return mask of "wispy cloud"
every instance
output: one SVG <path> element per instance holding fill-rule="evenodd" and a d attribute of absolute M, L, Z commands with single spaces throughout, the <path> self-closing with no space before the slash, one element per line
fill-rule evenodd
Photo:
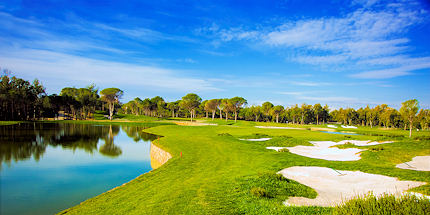
<path fill-rule="evenodd" d="M 384 79 L 413 74 L 414 70 L 430 68 L 427 63 L 420 63 L 420 66 L 410 66 L 408 62 L 415 61 L 422 61 L 422 58 L 413 57 L 406 54 L 414 48 L 410 46 L 410 39 L 406 36 L 412 27 L 421 23 L 429 16 L 428 12 L 420 7 L 420 3 L 414 0 L 400 0 L 387 3 L 374 0 L 356 0 L 351 4 L 356 10 L 341 16 L 286 21 L 274 28 L 265 28 L 261 30 L 257 24 L 253 29 L 249 27 L 239 27 L 227 29 L 222 29 L 215 24 L 205 30 L 223 42 L 238 41 L 246 41 L 250 44 L 259 43 L 286 53 L 294 52 L 302 54 L 287 57 L 287 60 L 305 64 L 334 66 L 349 65 L 344 71 L 355 71 L 366 62 L 372 62 L 365 70 L 356 74 L 350 75 L 350 77 L 357 78 Z M 397 61 L 390 61 L 390 58 L 397 58 Z M 376 65 L 380 67 L 371 68 Z M 381 63 L 377 64 L 379 59 Z"/>
<path fill-rule="evenodd" d="M 144 89 L 152 88 L 156 88 L 161 91 L 166 90 L 172 90 L 180 92 L 203 91 L 215 91 L 220 90 L 206 80 L 193 77 L 186 77 L 185 72 L 178 70 L 173 70 L 157 67 L 122 63 L 103 60 L 97 60 L 49 51 L 27 49 L 11 50 L 7 53 L 0 53 L 0 61 L 3 67 L 11 69 L 13 72 L 21 76 L 31 78 L 39 78 L 42 80 L 48 80 L 50 85 L 56 82 L 67 83 L 71 82 L 85 84 L 90 80 L 101 86 L 121 86 L 125 88 L 132 86 Z"/>

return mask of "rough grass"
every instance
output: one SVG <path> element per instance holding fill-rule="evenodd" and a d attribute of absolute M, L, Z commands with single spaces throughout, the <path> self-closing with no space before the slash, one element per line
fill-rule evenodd
<path fill-rule="evenodd" d="M 429 199 L 424 198 L 420 198 L 412 195 L 405 195 L 401 197 L 396 197 L 392 195 L 385 195 L 379 198 L 372 195 L 367 195 L 369 196 L 355 198 L 347 202 L 343 205 L 335 207 L 333 214 L 336 215 L 340 214 L 361 215 L 370 215 L 374 214 L 383 215 L 425 215 L 430 214 L 430 203 Z"/>
<path fill-rule="evenodd" d="M 299 144 L 309 144 L 308 141 L 318 141 L 325 140 L 338 141 L 343 140 L 345 136 L 305 130 L 261 129 L 253 127 L 256 124 L 267 125 L 262 123 L 240 121 L 236 122 L 229 120 L 232 125 L 208 126 L 181 126 L 166 124 L 146 129 L 147 131 L 164 137 L 153 142 L 172 154 L 173 158 L 160 168 L 140 176 L 126 185 L 92 198 L 76 206 L 61 212 L 68 214 L 286 214 L 330 214 L 334 208 L 314 207 L 286 207 L 283 203 L 289 196 L 303 196 L 311 198 L 315 198 L 315 190 L 293 181 L 285 179 L 275 174 L 280 170 L 293 166 L 318 166 L 327 167 L 343 170 L 354 170 L 397 177 L 403 180 L 413 180 L 430 182 L 430 173 L 395 168 L 396 164 L 409 161 L 416 156 L 430 154 L 430 140 L 419 141 L 403 138 L 394 143 L 384 144 L 384 150 L 378 151 L 363 151 L 361 160 L 348 162 L 322 160 L 309 158 L 286 152 L 279 152 L 265 149 L 267 145 L 291 146 Z M 256 134 L 272 137 L 272 140 L 261 142 L 239 141 L 239 137 L 252 136 Z M 376 140 L 379 136 L 356 135 L 353 139 L 366 140 Z M 425 185 L 413 190 L 426 194 L 430 194 L 430 186 Z M 99 122 L 77 122 L 81 123 L 101 123 Z M 112 123 L 107 120 L 102 123 Z"/>

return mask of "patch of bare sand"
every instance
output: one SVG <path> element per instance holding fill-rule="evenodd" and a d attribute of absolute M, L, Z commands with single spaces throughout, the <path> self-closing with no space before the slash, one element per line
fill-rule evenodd
<path fill-rule="evenodd" d="M 383 194 L 391 194 L 402 195 L 405 190 L 426 184 L 425 182 L 409 181 L 401 181 L 396 178 L 381 175 L 365 173 L 360 171 L 344 171 L 323 167 L 313 167 L 295 166 L 280 171 L 279 173 L 288 178 L 315 189 L 318 195 L 315 199 L 311 199 L 302 197 L 291 197 L 284 202 L 285 205 L 308 206 L 335 206 L 340 204 L 344 201 L 351 199 L 357 196 L 367 195 L 371 191 L 375 196 L 379 196 Z"/>
<path fill-rule="evenodd" d="M 367 140 L 366 141 L 358 140 L 342 140 L 344 141 L 340 141 L 336 144 L 338 145 L 350 143 L 355 145 L 358 146 L 365 146 L 376 145 L 389 143 L 393 143 L 395 141 L 384 141 L 380 142 Z"/>
<path fill-rule="evenodd" d="M 209 123 L 194 122 L 182 121 L 171 121 L 174 123 L 178 125 L 185 126 L 217 126 L 217 124 Z"/>
<path fill-rule="evenodd" d="M 256 142 L 261 141 L 267 141 L 273 138 L 259 138 L 257 139 L 240 139 L 238 140 L 251 141 L 258 141 Z"/>
<path fill-rule="evenodd" d="M 254 127 L 259 128 L 274 129 L 289 129 L 302 130 L 306 130 L 303 128 L 290 127 L 286 127 L 270 126 L 256 126 Z"/>
<path fill-rule="evenodd" d="M 412 161 L 407 162 L 396 165 L 397 168 L 407 169 L 419 171 L 430 171 L 430 156 L 417 156 L 413 158 Z"/>
<path fill-rule="evenodd" d="M 337 148 L 332 146 L 339 145 L 350 143 L 360 146 L 367 146 L 387 143 L 391 143 L 393 141 L 378 142 L 374 141 L 374 142 L 369 141 L 349 140 L 345 140 L 340 142 L 326 141 L 308 141 L 314 145 L 312 146 L 300 146 L 302 145 L 291 147 L 267 147 L 265 148 L 278 151 L 285 148 L 289 150 L 289 152 L 308 157 L 313 158 L 335 161 L 355 161 L 361 159 L 361 152 L 365 150 L 365 149 L 350 148 L 342 149 Z"/>

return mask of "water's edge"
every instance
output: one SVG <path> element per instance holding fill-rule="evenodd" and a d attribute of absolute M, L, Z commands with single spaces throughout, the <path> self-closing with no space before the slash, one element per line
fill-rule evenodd
<path fill-rule="evenodd" d="M 145 174 L 149 173 L 158 168 L 167 162 L 172 157 L 170 153 L 164 150 L 157 146 L 151 141 L 150 148 L 151 167 L 153 168 L 151 171 L 144 173 L 129 181 L 123 184 L 113 188 L 112 189 L 105 192 L 101 193 L 96 196 L 92 197 L 93 198 L 113 191 L 123 186 L 124 186 Z M 57 213 L 60 214 L 68 213 L 66 212 L 75 206 L 73 206 L 69 208 L 59 212 Z M 88 199 L 83 201 L 80 204 L 84 203 L 86 201 L 90 199 Z"/>

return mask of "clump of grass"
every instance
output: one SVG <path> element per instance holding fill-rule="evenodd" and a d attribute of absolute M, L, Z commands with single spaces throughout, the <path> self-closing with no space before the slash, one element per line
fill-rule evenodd
<path fill-rule="evenodd" d="M 430 136 L 416 136 L 412 138 L 415 140 L 430 140 Z"/>
<path fill-rule="evenodd" d="M 253 187 L 253 189 L 252 187 L 250 191 L 251 193 L 251 194 L 257 197 L 270 197 L 269 193 L 263 188 L 259 187 Z"/>
<path fill-rule="evenodd" d="M 241 136 L 241 138 L 248 139 L 253 139 L 266 138 L 270 137 L 269 135 L 260 133 L 252 133 L 254 134 L 243 136 Z"/>
<path fill-rule="evenodd" d="M 233 136 L 231 134 L 227 133 L 219 133 L 218 136 L 224 136 L 228 137 Z"/>
<path fill-rule="evenodd" d="M 290 151 L 286 148 L 282 148 L 277 151 L 281 152 L 288 152 Z"/>
<path fill-rule="evenodd" d="M 293 196 L 303 196 L 309 198 L 316 198 L 317 194 L 312 188 L 308 187 L 297 182 L 286 178 L 283 175 L 274 173 L 265 172 L 263 173 L 259 173 L 258 176 L 254 176 L 242 178 L 241 189 L 251 193 L 253 196 L 269 198 L 279 200 L 280 202 L 285 201 L 288 197 Z"/>
<path fill-rule="evenodd" d="M 343 205 L 338 206 L 334 208 L 333 214 L 349 214 L 353 215 L 357 214 L 383 214 L 381 215 L 390 214 L 398 214 L 400 215 L 415 214 L 419 215 L 430 214 L 430 201 L 424 198 L 420 198 L 412 195 L 407 195 L 400 197 L 396 197 L 392 195 L 384 195 L 378 198 L 373 195 L 369 195 L 362 197 L 358 197 L 354 199 L 350 200 Z"/>
<path fill-rule="evenodd" d="M 370 147 L 369 150 L 370 151 L 375 152 L 382 151 L 385 149 L 381 146 L 372 146 L 374 147 Z"/>
<path fill-rule="evenodd" d="M 357 146 L 349 142 L 347 142 L 347 143 L 339 145 L 331 146 L 332 147 L 336 147 L 340 149 L 352 148 L 356 148 Z"/>

